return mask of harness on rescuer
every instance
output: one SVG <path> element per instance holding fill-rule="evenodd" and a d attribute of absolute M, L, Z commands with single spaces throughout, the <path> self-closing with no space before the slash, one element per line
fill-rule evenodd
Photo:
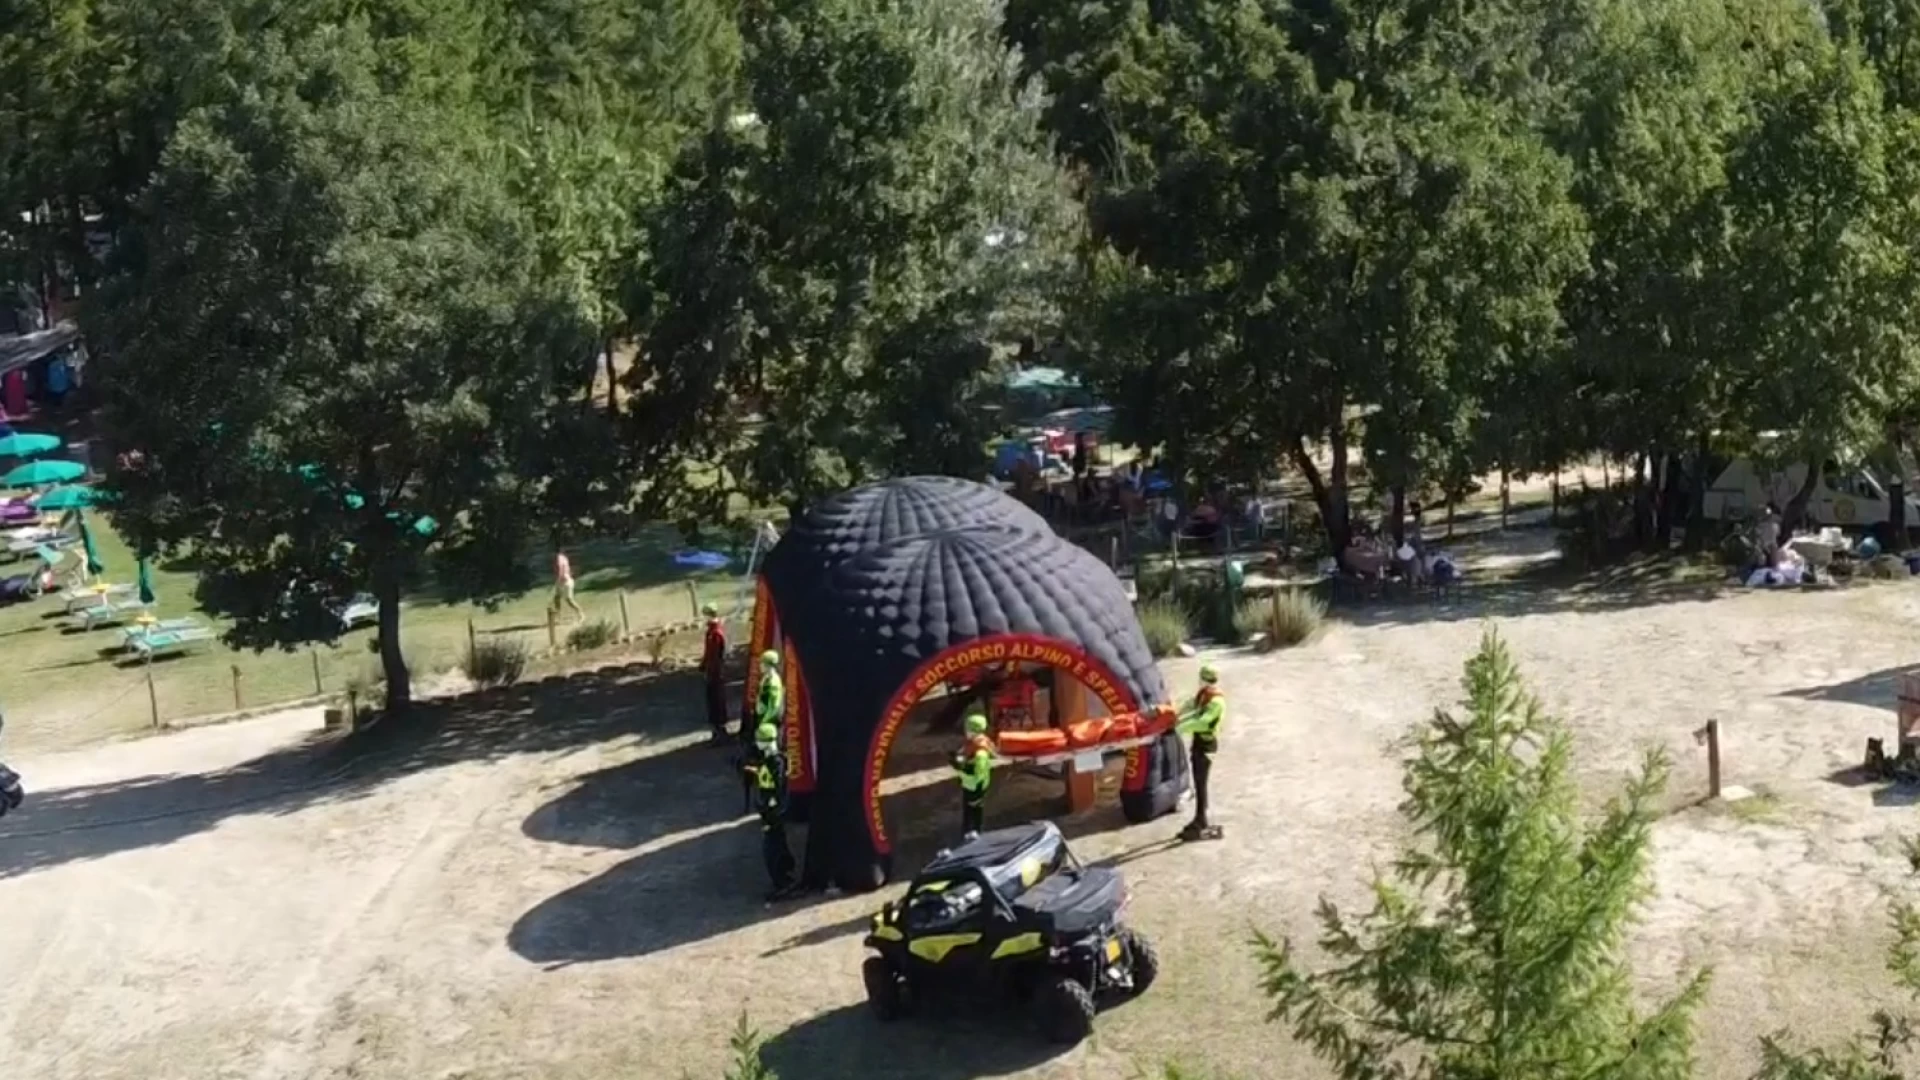
<path fill-rule="evenodd" d="M 789 895 L 794 887 L 795 862 L 785 837 L 786 762 L 779 743 L 779 729 L 771 723 L 761 723 L 755 730 L 755 753 L 744 769 L 761 821 L 763 836 L 763 858 L 771 884 L 768 900 Z"/>

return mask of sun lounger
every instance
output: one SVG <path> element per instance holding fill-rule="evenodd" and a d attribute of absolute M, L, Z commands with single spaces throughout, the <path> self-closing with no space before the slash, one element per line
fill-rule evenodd
<path fill-rule="evenodd" d="M 186 651 L 194 646 L 215 641 L 216 635 L 212 629 L 202 626 L 172 630 L 160 630 L 130 640 L 128 647 L 130 651 L 139 656 L 149 658 Z"/>
<path fill-rule="evenodd" d="M 136 639 L 147 638 L 157 634 L 173 633 L 187 630 L 204 628 L 204 624 L 192 617 L 181 618 L 138 623 L 123 628 L 123 648 L 133 649 Z"/>
<path fill-rule="evenodd" d="M 70 614 L 82 609 L 101 605 L 110 601 L 131 596 L 134 592 L 134 586 L 123 584 L 114 584 L 103 587 L 83 586 L 69 589 L 60 594 L 64 609 Z"/>
<path fill-rule="evenodd" d="M 121 623 L 146 610 L 148 606 L 139 602 L 137 598 L 119 598 L 82 609 L 77 613 L 82 620 L 83 628 L 88 630 Z"/>

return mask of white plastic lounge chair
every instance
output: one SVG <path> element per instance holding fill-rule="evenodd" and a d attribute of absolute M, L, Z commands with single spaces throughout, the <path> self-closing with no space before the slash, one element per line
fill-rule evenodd
<path fill-rule="evenodd" d="M 134 587 L 126 584 L 113 584 L 103 586 L 87 585 L 70 588 L 60 594 L 60 598 L 67 613 L 71 614 L 82 609 L 101 605 L 110 601 L 131 596 L 134 592 Z"/>
<path fill-rule="evenodd" d="M 204 626 L 196 626 L 173 630 L 156 631 L 133 639 L 129 644 L 129 650 L 135 654 L 150 659 L 157 656 L 184 652 L 197 645 L 214 641 L 217 637 L 212 629 Z"/>
<path fill-rule="evenodd" d="M 157 634 L 170 633 L 205 627 L 199 620 L 191 617 L 186 617 L 145 623 L 136 623 L 123 629 L 123 648 L 132 649 L 136 640 Z"/>
<path fill-rule="evenodd" d="M 82 619 L 83 628 L 88 630 L 121 623 L 146 610 L 148 606 L 140 602 L 137 597 L 112 598 L 102 603 L 82 609 L 77 613 Z"/>

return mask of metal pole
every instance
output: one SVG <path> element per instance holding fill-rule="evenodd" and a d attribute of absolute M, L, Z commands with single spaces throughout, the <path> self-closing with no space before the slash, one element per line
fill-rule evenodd
<path fill-rule="evenodd" d="M 322 696 L 324 692 L 317 650 L 310 649 L 310 655 L 315 691 L 315 696 Z"/>
<path fill-rule="evenodd" d="M 234 710 L 237 712 L 242 710 L 241 671 L 238 664 L 230 665 L 232 683 Z"/>
<path fill-rule="evenodd" d="M 631 627 L 628 606 L 623 590 L 617 593 L 622 627 L 622 641 L 631 637 Z"/>
<path fill-rule="evenodd" d="M 685 583 L 690 602 L 691 617 L 696 621 L 700 616 L 700 602 L 697 587 L 694 581 L 690 580 Z"/>

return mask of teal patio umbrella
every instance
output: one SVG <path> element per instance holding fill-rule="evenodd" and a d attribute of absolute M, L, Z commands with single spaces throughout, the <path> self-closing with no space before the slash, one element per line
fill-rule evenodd
<path fill-rule="evenodd" d="M 77 480 L 85 475 L 85 467 L 75 462 L 60 460 L 41 460 L 25 463 L 0 476 L 0 487 L 22 488 L 47 486 Z"/>
<path fill-rule="evenodd" d="M 84 517 L 80 517 L 78 525 L 86 571 L 89 577 L 99 576 L 106 570 L 99 556 L 92 532 Z"/>
<path fill-rule="evenodd" d="M 73 510 L 97 506 L 105 502 L 105 496 L 95 489 L 83 486 L 68 486 L 53 489 L 35 500 L 35 506 L 42 511 L 55 510 Z"/>
<path fill-rule="evenodd" d="M 142 557 L 137 564 L 137 589 L 138 597 L 141 603 L 150 607 L 156 603 L 156 595 L 152 584 L 150 570 L 148 561 Z"/>
<path fill-rule="evenodd" d="M 54 436 L 30 433 L 14 433 L 0 438 L 0 457 L 32 457 L 58 450 L 61 446 L 61 440 Z"/>

